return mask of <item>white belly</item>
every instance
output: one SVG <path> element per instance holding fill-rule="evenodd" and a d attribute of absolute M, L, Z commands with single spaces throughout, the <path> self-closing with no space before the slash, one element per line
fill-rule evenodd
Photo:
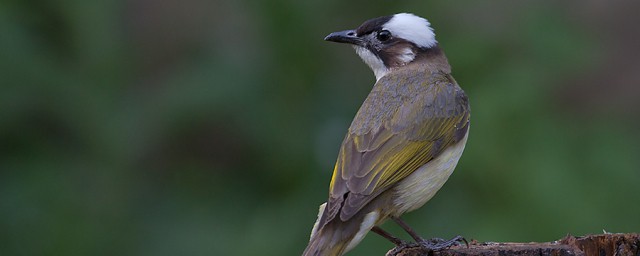
<path fill-rule="evenodd" d="M 438 156 L 402 180 L 398 184 L 394 189 L 394 201 L 397 211 L 392 212 L 392 215 L 399 216 L 405 212 L 412 211 L 422 206 L 435 195 L 435 194 L 449 178 L 456 166 L 461 156 L 465 146 L 468 135 L 468 130 L 463 139 L 456 144 L 449 147 Z"/>

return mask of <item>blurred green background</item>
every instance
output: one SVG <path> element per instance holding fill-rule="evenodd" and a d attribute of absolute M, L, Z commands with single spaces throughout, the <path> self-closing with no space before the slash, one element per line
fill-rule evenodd
<path fill-rule="evenodd" d="M 105 1 L 3 0 L 0 4 L 0 255 L 298 255 L 304 249 L 320 203 L 326 199 L 331 172 L 341 140 L 354 115 L 376 79 L 348 46 L 327 43 L 321 39 L 330 32 L 356 27 L 366 19 L 401 12 L 412 12 L 429 19 L 452 65 L 453 74 L 472 100 L 472 126 L 467 148 L 454 175 L 434 199 L 418 211 L 405 215 L 405 219 L 426 237 L 451 237 L 458 234 L 482 241 L 550 241 L 571 233 L 640 232 L 640 59 L 639 2 L 618 0 L 528 1 L 497 0 L 491 1 L 299 1 L 291 0 L 257 1 L 214 0 L 158 1 L 149 0 Z M 382 255 L 393 245 L 371 234 L 350 255 Z M 384 227 L 408 239 L 400 229 L 388 222 Z"/>

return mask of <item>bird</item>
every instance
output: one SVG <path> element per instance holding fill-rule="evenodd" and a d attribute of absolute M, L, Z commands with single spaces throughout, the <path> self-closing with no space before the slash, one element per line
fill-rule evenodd
<path fill-rule="evenodd" d="M 450 240 L 438 239 L 423 239 L 399 217 L 403 214 L 420 208 L 435 195 L 453 172 L 465 148 L 470 126 L 470 107 L 468 97 L 451 75 L 451 68 L 428 20 L 409 12 L 369 19 L 355 29 L 330 33 L 323 40 L 351 45 L 362 60 L 373 71 L 376 81 L 371 91 L 356 114 L 341 144 L 329 186 L 329 196 L 326 202 L 320 205 L 318 215 L 311 232 L 310 240 L 302 256 L 326 256 L 343 255 L 355 247 L 371 230 L 399 246 L 409 244 L 380 228 L 381 224 L 390 219 L 400 226 L 423 248 L 431 250 L 441 250 L 464 240 L 460 235 Z"/>

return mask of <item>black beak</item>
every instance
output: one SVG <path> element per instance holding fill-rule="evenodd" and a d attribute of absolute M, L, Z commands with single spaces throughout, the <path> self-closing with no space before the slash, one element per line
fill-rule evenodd
<path fill-rule="evenodd" d="M 344 31 L 334 32 L 328 35 L 323 40 L 340 43 L 345 43 L 357 45 L 361 45 L 362 41 L 362 39 L 358 37 L 355 31 L 356 30 L 346 30 Z"/>

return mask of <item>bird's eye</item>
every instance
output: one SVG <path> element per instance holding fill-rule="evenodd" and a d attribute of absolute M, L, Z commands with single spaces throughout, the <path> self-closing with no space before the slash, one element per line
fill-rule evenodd
<path fill-rule="evenodd" d="M 381 41 L 382 42 L 389 40 L 391 38 L 391 34 L 390 32 L 386 30 L 381 30 L 377 35 L 377 39 Z"/>

